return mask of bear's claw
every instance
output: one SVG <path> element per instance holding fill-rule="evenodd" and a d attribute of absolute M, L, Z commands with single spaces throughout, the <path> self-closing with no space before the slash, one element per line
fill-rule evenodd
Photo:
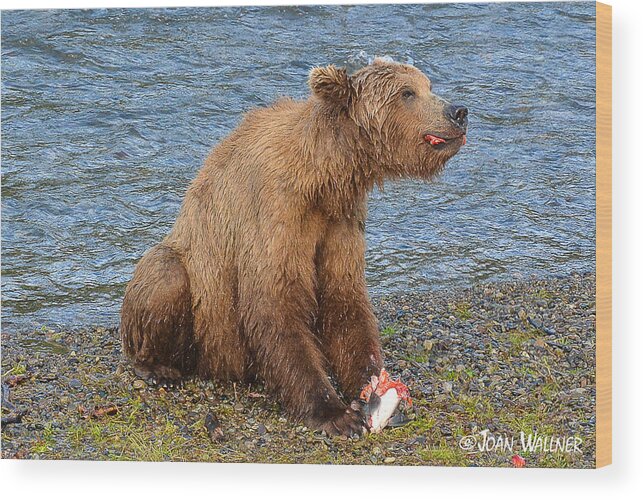
<path fill-rule="evenodd" d="M 350 407 L 339 408 L 328 418 L 317 426 L 319 430 L 324 431 L 329 435 L 337 435 L 351 437 L 360 436 L 364 434 L 366 430 L 363 417 L 360 412 Z"/>

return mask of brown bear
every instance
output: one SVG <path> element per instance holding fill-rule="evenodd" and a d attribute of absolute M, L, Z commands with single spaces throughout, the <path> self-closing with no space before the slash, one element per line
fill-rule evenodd
<path fill-rule="evenodd" d="M 331 434 L 351 435 L 362 432 L 362 415 L 345 404 L 328 377 L 333 376 L 347 401 L 357 396 L 372 374 L 379 374 L 383 364 L 377 322 L 371 307 L 365 281 L 365 224 L 368 192 L 389 178 L 433 178 L 466 141 L 467 108 L 449 104 L 432 93 L 430 80 L 415 67 L 378 59 L 352 75 L 334 66 L 312 68 L 309 79 L 312 94 L 305 102 L 284 98 L 269 107 L 250 111 L 237 128 L 214 149 L 188 190 L 174 227 L 164 240 L 143 255 L 125 292 L 120 328 L 124 349 L 138 373 L 157 380 L 174 381 L 185 376 L 244 381 L 261 380 L 291 415 Z"/>

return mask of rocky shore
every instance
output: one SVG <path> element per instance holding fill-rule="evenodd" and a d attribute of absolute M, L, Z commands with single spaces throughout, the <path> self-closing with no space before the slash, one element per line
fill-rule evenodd
<path fill-rule="evenodd" d="M 595 276 L 588 274 L 553 279 L 480 285 L 471 289 L 378 297 L 373 300 L 380 324 L 388 370 L 409 385 L 414 403 L 397 422 L 402 425 L 357 439 L 332 438 L 290 421 L 261 385 L 223 384 L 190 379 L 179 389 L 168 390 L 151 386 L 136 377 L 122 357 L 117 329 L 100 327 L 59 332 L 46 328 L 28 334 L 2 331 L 2 458 L 360 464 L 476 466 L 519 466 L 534 467 L 593 467 L 595 446 Z"/>

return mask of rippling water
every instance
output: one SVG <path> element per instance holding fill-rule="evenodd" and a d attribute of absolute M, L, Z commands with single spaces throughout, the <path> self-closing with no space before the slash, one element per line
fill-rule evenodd
<path fill-rule="evenodd" d="M 311 66 L 330 63 L 357 67 L 374 55 L 388 55 L 400 61 L 413 63 L 432 77 L 436 93 L 470 108 L 470 131 L 466 147 L 449 164 L 442 178 L 431 184 L 410 181 L 391 184 L 371 197 L 368 226 L 368 281 L 373 294 L 467 285 L 482 281 L 593 270 L 595 251 L 595 70 L 594 3 L 405 5 L 137 10 L 15 11 L 2 13 L 2 316 L 4 327 L 26 330 L 37 325 L 115 324 L 124 288 L 140 255 L 167 233 L 176 215 L 185 189 L 212 146 L 234 128 L 245 109 L 269 103 L 280 95 L 307 96 L 306 76 Z"/>

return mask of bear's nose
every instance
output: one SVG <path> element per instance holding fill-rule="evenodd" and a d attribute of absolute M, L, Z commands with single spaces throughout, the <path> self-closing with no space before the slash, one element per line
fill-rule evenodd
<path fill-rule="evenodd" d="M 468 109 L 464 106 L 450 104 L 446 111 L 447 117 L 461 128 L 466 129 L 468 122 Z"/>

